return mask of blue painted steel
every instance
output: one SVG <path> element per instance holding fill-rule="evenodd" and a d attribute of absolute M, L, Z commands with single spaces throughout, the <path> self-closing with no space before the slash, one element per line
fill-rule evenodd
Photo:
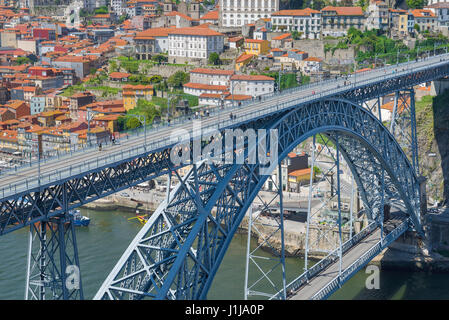
<path fill-rule="evenodd" d="M 168 243 L 176 244 L 176 251 L 171 251 L 174 247 L 162 247 L 160 240 L 158 247 L 152 246 L 146 253 L 148 257 L 155 257 L 157 252 L 164 251 L 163 260 L 154 260 L 154 267 L 147 267 L 162 280 L 160 287 L 147 278 L 140 279 L 138 290 L 145 293 L 135 294 L 133 298 L 141 299 L 153 294 L 157 299 L 205 299 L 215 274 L 224 256 L 228 246 L 245 213 L 268 177 L 260 174 L 260 164 L 236 164 L 224 165 L 205 163 L 195 185 L 201 185 L 203 189 L 192 190 L 190 195 L 177 199 L 169 205 L 175 205 L 182 207 L 183 211 L 170 211 L 175 220 L 188 217 L 189 224 L 180 225 L 175 229 L 186 237 L 169 238 Z M 393 196 L 401 200 L 409 213 L 415 229 L 421 233 L 419 218 L 418 182 L 413 168 L 393 137 L 378 119 L 365 109 L 344 99 L 328 101 L 322 101 L 300 106 L 293 110 L 280 113 L 274 119 L 270 116 L 267 129 L 277 129 L 279 133 L 279 161 L 285 158 L 294 147 L 312 135 L 323 132 L 333 139 L 338 134 L 341 153 L 349 164 L 365 203 L 368 216 L 374 220 L 378 217 L 382 191 L 378 188 L 382 170 L 385 169 L 385 186 Z M 130 298 L 122 296 L 128 291 L 136 292 L 136 282 L 129 281 L 129 274 L 126 281 L 118 282 L 114 288 L 114 292 L 123 292 L 115 297 Z M 251 124 L 253 129 L 266 125 L 267 121 L 257 121 Z M 111 298 L 111 296 L 100 292 L 100 298 Z M 157 233 L 144 236 L 158 238 Z M 212 208 L 216 210 L 214 216 L 211 216 Z M 199 203 L 197 195 L 201 195 Z"/>

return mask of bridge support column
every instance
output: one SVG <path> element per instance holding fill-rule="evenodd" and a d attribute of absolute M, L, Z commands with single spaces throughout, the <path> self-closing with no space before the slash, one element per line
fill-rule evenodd
<path fill-rule="evenodd" d="M 25 300 L 71 300 L 84 299 L 83 295 L 79 265 L 75 232 L 72 215 L 67 214 L 63 214 L 40 222 L 30 226 L 26 285 Z"/>
<path fill-rule="evenodd" d="M 394 107 L 391 116 L 390 127 L 390 131 L 395 137 L 399 144 L 407 155 L 415 170 L 415 174 L 419 175 L 418 148 L 417 140 L 415 106 L 415 95 L 413 87 L 408 89 L 395 92 Z"/>
<path fill-rule="evenodd" d="M 257 198 L 263 204 L 253 213 L 252 204 L 248 210 L 248 234 L 246 260 L 245 278 L 244 299 L 246 300 L 251 296 L 255 296 L 273 298 L 278 292 L 282 292 L 281 299 L 286 299 L 285 247 L 284 244 L 284 222 L 282 170 L 281 163 L 279 163 L 276 177 L 270 176 L 270 179 L 277 192 L 271 197 L 267 199 L 259 194 Z M 251 250 L 251 242 L 250 238 L 254 233 L 258 239 L 256 247 Z M 274 257 L 267 257 L 261 251 L 268 248 Z M 279 205 L 279 215 L 273 207 Z M 273 280 L 276 278 L 280 280 Z"/>

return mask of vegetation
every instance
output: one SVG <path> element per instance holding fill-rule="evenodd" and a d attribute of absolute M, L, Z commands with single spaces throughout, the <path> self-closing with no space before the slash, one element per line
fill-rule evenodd
<path fill-rule="evenodd" d="M 108 13 L 108 9 L 107 6 L 104 6 L 100 7 L 96 9 L 95 9 L 94 13 L 97 14 L 106 14 Z"/>
<path fill-rule="evenodd" d="M 296 73 L 282 73 L 281 75 L 280 84 L 281 90 L 283 90 L 291 88 L 296 87 L 299 85 L 297 81 Z M 279 73 L 277 72 L 272 72 L 270 73 L 263 73 L 263 76 L 264 75 L 275 78 L 275 84 L 276 88 L 277 88 L 279 81 Z"/>
<path fill-rule="evenodd" d="M 425 0 L 406 0 L 407 6 L 411 9 L 422 9 L 425 3 Z"/>
<path fill-rule="evenodd" d="M 208 62 L 210 63 L 208 64 L 216 65 L 220 65 L 221 63 L 220 58 L 218 53 L 214 52 L 212 52 L 209 56 Z"/>
<path fill-rule="evenodd" d="M 31 63 L 31 59 L 30 59 L 27 57 L 19 57 L 14 61 L 14 65 L 18 65 L 27 64 Z"/>
<path fill-rule="evenodd" d="M 182 85 L 188 82 L 189 82 L 190 77 L 189 73 L 184 72 L 182 71 L 178 71 L 172 75 L 167 79 L 167 83 L 170 87 L 175 88 L 182 88 Z"/>

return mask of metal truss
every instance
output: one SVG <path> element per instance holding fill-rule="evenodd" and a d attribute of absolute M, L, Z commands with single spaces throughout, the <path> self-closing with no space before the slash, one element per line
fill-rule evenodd
<path fill-rule="evenodd" d="M 396 70 L 396 76 L 365 83 L 358 83 L 358 87 L 354 89 L 350 88 L 344 93 L 341 96 L 351 101 L 358 102 L 365 101 L 386 95 L 406 88 L 410 88 L 416 85 L 442 78 L 449 74 L 449 64 L 443 64 L 438 66 L 429 67 L 423 70 L 418 71 L 411 69 L 409 69 L 405 66 L 399 66 Z"/>
<path fill-rule="evenodd" d="M 97 171 L 92 171 L 77 175 L 68 180 L 43 188 L 39 191 L 26 192 L 19 197 L 6 200 L 0 203 L 0 235 L 4 234 L 42 220 L 64 213 L 90 202 L 125 189 L 166 173 L 172 169 L 174 169 L 169 160 L 171 150 L 167 150 L 151 153 L 145 156 L 131 159 L 111 167 L 104 167 Z"/>
<path fill-rule="evenodd" d="M 415 169 L 417 175 L 419 175 L 418 148 L 416 127 L 415 104 L 415 96 L 414 89 L 412 88 L 406 90 L 396 91 L 395 94 L 394 105 L 391 117 L 389 128 L 390 131 L 396 139 L 403 150 L 409 157 Z"/>
<path fill-rule="evenodd" d="M 261 163 L 225 164 L 206 161 L 193 167 L 188 179 L 180 179 L 182 183 L 177 190 L 139 234 L 96 295 L 96 299 L 205 299 L 210 286 L 232 238 L 249 207 L 268 178 L 261 173 L 263 169 Z M 265 125 L 267 129 L 278 129 L 278 162 L 284 159 L 291 150 L 307 138 L 319 133 L 324 133 L 339 145 L 339 151 L 348 164 L 356 182 L 368 216 L 372 220 L 377 221 L 381 215 L 382 192 L 379 188 L 384 170 L 385 193 L 402 200 L 416 231 L 422 232 L 419 217 L 418 181 L 412 166 L 398 144 L 382 123 L 365 108 L 343 99 L 314 102 L 280 114 L 276 118 L 255 123 L 254 127 Z M 138 263 L 137 254 L 146 273 L 142 275 L 141 269 L 133 269 Z M 138 246 L 144 239 L 148 242 L 145 247 Z M 251 144 L 247 150 L 257 148 Z M 271 141 L 268 134 L 266 140 Z"/>
<path fill-rule="evenodd" d="M 76 239 L 73 221 L 73 217 L 68 214 L 50 218 L 48 221 L 41 221 L 30 226 L 25 299 L 28 300 L 72 300 L 83 299 L 83 294 Z"/>
<path fill-rule="evenodd" d="M 248 212 L 248 231 L 246 261 L 245 278 L 244 299 L 247 300 L 250 296 L 255 296 L 273 298 L 279 291 L 283 292 L 283 297 L 286 298 L 285 254 L 284 233 L 284 218 L 282 180 L 282 169 L 279 164 L 276 176 L 275 180 L 271 174 L 269 178 L 276 190 L 268 200 L 262 198 L 258 193 L 257 198 L 261 203 L 253 214 L 253 206 L 250 206 Z M 259 240 L 255 248 L 251 248 L 251 239 L 253 232 Z M 261 253 L 265 249 L 269 249 L 272 257 L 267 257 Z M 261 231 L 268 228 L 269 233 Z"/>

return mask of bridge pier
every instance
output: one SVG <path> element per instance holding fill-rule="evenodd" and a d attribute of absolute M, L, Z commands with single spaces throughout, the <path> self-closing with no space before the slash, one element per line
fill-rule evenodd
<path fill-rule="evenodd" d="M 61 215 L 30 225 L 26 283 L 25 300 L 76 300 L 84 298 L 81 283 L 81 279 L 74 225 L 72 216 L 68 214 L 61 214 Z"/>
<path fill-rule="evenodd" d="M 441 78 L 437 80 L 432 81 L 431 84 L 431 95 L 435 96 L 441 94 L 447 89 L 449 88 L 449 78 L 445 77 L 446 78 Z"/>

